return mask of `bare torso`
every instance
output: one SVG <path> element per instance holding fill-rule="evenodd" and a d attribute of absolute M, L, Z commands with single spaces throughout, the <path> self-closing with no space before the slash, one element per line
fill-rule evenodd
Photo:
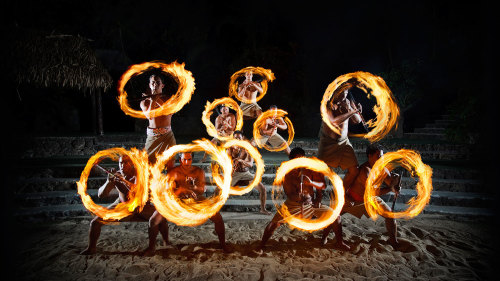
<path fill-rule="evenodd" d="M 283 183 L 283 187 L 288 200 L 296 202 L 312 203 L 312 199 L 314 196 L 314 189 L 311 185 L 304 184 L 304 179 L 305 175 L 314 181 L 318 181 L 323 180 L 322 175 L 315 172 L 307 169 L 302 168 L 300 169 L 295 169 L 289 172 L 285 177 Z"/>
<path fill-rule="evenodd" d="M 184 192 L 184 190 L 188 191 L 192 191 L 196 196 L 202 195 L 205 191 L 205 172 L 201 168 L 194 166 L 187 167 L 177 166 L 170 170 L 167 175 L 175 182 L 174 192 L 179 191 L 186 197 L 196 197 L 194 196 L 190 196 L 188 192 Z"/>
<path fill-rule="evenodd" d="M 221 114 L 216 119 L 216 128 L 218 132 L 219 135 L 224 136 L 228 136 L 232 134 L 233 133 L 236 126 L 236 123 L 234 114 L 230 113 L 226 115 L 225 116 Z"/>
<path fill-rule="evenodd" d="M 157 96 L 159 97 L 148 98 L 142 101 L 141 101 L 140 105 L 148 120 L 148 128 L 154 128 L 167 127 L 171 126 L 171 122 L 172 114 L 168 115 L 153 116 L 152 114 L 149 114 L 150 111 L 160 107 L 166 100 L 166 98 L 162 96 Z"/>

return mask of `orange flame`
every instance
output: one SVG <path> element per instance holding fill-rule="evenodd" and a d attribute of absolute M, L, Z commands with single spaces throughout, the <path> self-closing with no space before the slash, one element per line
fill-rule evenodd
<path fill-rule="evenodd" d="M 228 97 L 217 99 L 211 103 L 207 101 L 205 108 L 202 114 L 202 121 L 205 125 L 207 129 L 207 133 L 212 137 L 216 137 L 220 140 L 224 141 L 232 139 L 232 135 L 230 136 L 223 136 L 219 135 L 215 127 L 210 120 L 210 116 L 211 116 L 214 108 L 219 105 L 222 104 L 236 111 L 236 115 L 237 122 L 235 130 L 240 130 L 243 126 L 243 113 L 241 109 L 237 103 L 233 99 Z"/>
<path fill-rule="evenodd" d="M 256 143 L 259 148 L 263 147 L 269 151 L 281 151 L 283 150 L 292 143 L 294 136 L 294 130 L 293 125 L 289 118 L 284 116 L 288 113 L 286 111 L 279 109 L 273 110 L 275 109 L 271 109 L 264 112 L 258 117 L 254 123 L 253 128 L 253 136 Z M 279 118 L 281 116 L 287 125 L 288 131 L 288 138 L 287 145 L 284 144 L 276 148 L 273 148 L 266 144 L 262 144 L 259 140 L 261 136 L 261 128 L 265 123 L 266 119 L 271 118 Z"/>
<path fill-rule="evenodd" d="M 233 74 L 230 79 L 229 88 L 229 97 L 234 96 L 240 101 L 246 103 L 251 103 L 256 102 L 263 98 L 267 92 L 268 86 L 268 82 L 272 82 L 275 78 L 273 73 L 270 69 L 266 69 L 261 67 L 257 67 L 249 66 L 238 71 Z M 262 75 L 265 79 L 261 83 L 263 92 L 257 96 L 255 100 L 250 100 L 245 98 L 238 95 L 238 85 L 236 81 L 239 77 L 245 75 L 245 73 L 250 71 L 254 74 Z"/>
<path fill-rule="evenodd" d="M 130 107 L 127 100 L 127 94 L 124 88 L 129 79 L 152 68 L 159 68 L 164 72 L 171 74 L 175 79 L 179 85 L 177 92 L 164 103 L 159 107 L 151 111 L 152 116 L 156 116 L 169 115 L 178 112 L 183 106 L 189 102 L 195 89 L 194 79 L 190 71 L 185 70 L 184 63 L 180 64 L 176 62 L 168 64 L 160 62 L 145 62 L 145 63 L 133 65 L 122 75 L 118 83 L 118 90 L 119 94 L 118 99 L 121 108 L 126 114 L 136 118 L 147 118 L 141 110 L 135 110 Z"/>
<path fill-rule="evenodd" d="M 278 211 L 287 223 L 294 227 L 302 230 L 311 232 L 325 228 L 334 222 L 341 213 L 344 203 L 344 192 L 342 180 L 337 174 L 330 169 L 326 163 L 318 159 L 314 158 L 299 157 L 282 163 L 278 169 L 273 184 L 272 196 L 273 194 L 273 201 Z M 321 173 L 328 177 L 332 183 L 335 196 L 330 198 L 330 207 L 334 210 L 331 212 L 327 212 L 319 218 L 311 219 L 305 219 L 291 214 L 284 205 L 280 207 L 275 197 L 275 192 L 283 182 L 285 177 L 288 172 L 297 168 L 307 168 Z"/>
<path fill-rule="evenodd" d="M 137 207 L 140 212 L 148 200 L 148 159 L 145 151 L 140 151 L 134 148 L 128 151 L 123 148 L 113 148 L 101 151 L 100 151 L 89 159 L 85 168 L 81 175 L 80 179 L 77 183 L 78 193 L 81 197 L 84 206 L 93 214 L 106 220 L 119 220 L 129 215 L 137 209 Z M 135 185 L 131 186 L 127 201 L 118 204 L 115 208 L 111 209 L 95 204 L 87 192 L 87 181 L 91 170 L 94 165 L 98 163 L 104 158 L 110 158 L 116 161 L 120 156 L 120 155 L 129 157 L 135 167 L 137 180 Z"/>
<path fill-rule="evenodd" d="M 355 137 L 362 137 L 369 140 L 371 142 L 375 142 L 381 139 L 389 133 L 394 126 L 397 126 L 397 122 L 400 112 L 399 108 L 395 101 L 395 98 L 383 79 L 370 73 L 358 71 L 340 76 L 333 81 L 327 88 L 323 96 L 320 109 L 321 111 L 322 120 L 329 126 L 329 128 L 338 134 L 340 134 L 339 129 L 330 122 L 327 113 L 327 105 L 332 96 L 341 85 L 349 80 L 354 78 L 359 81 L 360 87 L 367 95 L 372 95 L 377 99 L 377 104 L 373 108 L 374 113 L 377 114 L 375 118 L 366 122 L 371 131 L 365 134 L 354 134 Z M 371 89 L 370 94 L 367 89 Z"/>
<path fill-rule="evenodd" d="M 261 155 L 258 150 L 254 147 L 247 141 L 242 140 L 232 139 L 223 144 L 223 147 L 226 149 L 232 146 L 238 146 L 246 150 L 254 160 L 256 164 L 256 172 L 253 181 L 249 183 L 246 187 L 242 188 L 238 186 L 231 186 L 230 191 L 230 195 L 241 195 L 245 194 L 249 192 L 256 186 L 261 182 L 265 169 L 265 165 Z M 218 172 L 218 167 L 214 166 L 213 174 L 213 178 L 215 182 L 219 187 L 222 186 L 223 180 Z"/>
<path fill-rule="evenodd" d="M 372 219 L 376 220 L 379 214 L 384 217 L 395 218 L 411 218 L 417 216 L 429 202 L 431 196 L 432 186 L 432 169 L 423 163 L 420 156 L 417 152 L 410 150 L 402 149 L 395 152 L 389 152 L 377 160 L 372 169 L 367 180 L 364 198 L 366 210 Z M 398 212 L 387 212 L 373 199 L 376 194 L 376 189 L 380 187 L 385 177 L 384 169 L 389 168 L 391 171 L 396 165 L 396 163 L 412 173 L 412 175 L 416 174 L 419 178 L 416 188 L 418 195 L 410 199 L 408 203 L 409 207 L 406 211 Z"/>
<path fill-rule="evenodd" d="M 164 216 L 167 220 L 183 226 L 196 226 L 202 224 L 207 220 L 218 212 L 225 203 L 229 195 L 232 167 L 231 160 L 223 148 L 216 146 L 206 139 L 201 140 L 196 140 L 193 144 L 181 145 L 176 145 L 171 147 L 160 155 L 158 155 L 158 159 L 154 166 L 150 169 L 152 176 L 152 180 L 150 185 L 151 193 L 151 200 L 160 214 Z M 223 182 L 219 185 L 220 189 L 215 195 L 200 202 L 192 199 L 182 200 L 177 197 L 173 192 L 172 187 L 173 186 L 168 177 L 162 173 L 166 163 L 178 153 L 182 152 L 201 151 L 205 151 L 212 156 L 212 159 L 220 164 L 223 169 Z"/>

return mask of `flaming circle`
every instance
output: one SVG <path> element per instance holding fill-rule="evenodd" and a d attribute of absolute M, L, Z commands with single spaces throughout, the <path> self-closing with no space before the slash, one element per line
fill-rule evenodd
<path fill-rule="evenodd" d="M 164 216 L 167 220 L 183 226 L 195 226 L 203 224 L 206 220 L 215 215 L 225 203 L 229 195 L 232 168 L 231 161 L 229 157 L 223 148 L 215 146 L 208 140 L 205 139 L 201 140 L 196 140 L 193 144 L 181 145 L 176 145 L 171 147 L 158 156 L 158 160 L 150 170 L 152 175 L 152 180 L 150 185 L 151 193 L 151 200 L 160 214 Z M 193 199 L 180 200 L 173 192 L 172 188 L 173 184 L 169 178 L 162 172 L 167 162 L 180 152 L 191 152 L 194 151 L 205 151 L 212 156 L 212 159 L 222 166 L 224 179 L 220 186 L 220 191 L 213 196 L 202 201 L 196 201 Z"/>
<path fill-rule="evenodd" d="M 231 186 L 229 194 L 232 195 L 242 195 L 247 193 L 251 191 L 261 180 L 265 170 L 265 165 L 261 155 L 256 148 L 251 145 L 248 141 L 232 139 L 223 144 L 223 147 L 226 149 L 232 146 L 238 146 L 246 150 L 254 160 L 256 164 L 256 172 L 253 181 L 249 183 L 246 187 L 242 188 L 238 186 Z M 219 166 L 214 166 L 213 177 L 215 182 L 218 186 L 222 186 L 223 182 L 221 175 L 217 171 Z"/>
<path fill-rule="evenodd" d="M 236 111 L 236 115 L 237 122 L 235 130 L 240 130 L 243 126 L 243 113 L 241 109 L 237 103 L 233 99 L 228 97 L 217 99 L 211 103 L 207 101 L 205 108 L 202 114 L 202 120 L 205 125 L 207 129 L 207 133 L 212 137 L 216 137 L 220 140 L 225 141 L 233 138 L 230 136 L 223 136 L 219 135 L 214 125 L 210 120 L 210 116 L 211 116 L 214 108 L 219 105 L 224 105 Z"/>
<path fill-rule="evenodd" d="M 263 97 L 267 92 L 268 86 L 268 82 L 272 82 L 275 78 L 274 74 L 270 69 L 266 69 L 261 67 L 257 67 L 249 66 L 238 71 L 233 74 L 230 79 L 229 88 L 229 96 L 234 96 L 240 101 L 246 103 L 251 103 L 256 102 L 263 98 Z M 245 98 L 238 95 L 238 85 L 236 81 L 240 76 L 244 76 L 246 72 L 250 72 L 254 74 L 262 75 L 265 79 L 261 83 L 263 92 L 257 96 L 255 100 L 250 100 Z"/>
<path fill-rule="evenodd" d="M 113 148 L 101 151 L 100 151 L 91 157 L 88 162 L 81 175 L 80 179 L 77 183 L 78 193 L 81 197 L 83 204 L 88 211 L 105 220 L 119 220 L 129 215 L 138 210 L 140 212 L 148 200 L 148 159 L 145 151 L 140 151 L 134 148 L 130 151 L 128 151 L 123 148 Z M 94 165 L 99 163 L 103 158 L 110 158 L 116 162 L 120 156 L 128 156 L 135 168 L 137 180 L 135 184 L 131 186 L 127 201 L 118 204 L 115 208 L 111 209 L 95 204 L 87 192 L 87 182 L 90 172 Z"/>
<path fill-rule="evenodd" d="M 136 118 L 147 118 L 141 110 L 134 110 L 128 105 L 127 94 L 124 88 L 129 79 L 152 68 L 158 68 L 162 71 L 171 74 L 179 85 L 178 89 L 175 95 L 171 97 L 161 106 L 151 111 L 152 116 L 170 115 L 179 111 L 183 106 L 189 102 L 195 89 L 194 79 L 190 71 L 185 70 L 184 63 L 180 64 L 176 62 L 168 64 L 160 62 L 145 62 L 145 63 L 133 65 L 122 75 L 118 83 L 118 90 L 119 94 L 118 99 L 121 108 L 126 114 Z"/>
<path fill-rule="evenodd" d="M 265 147 L 264 148 L 269 151 L 281 151 L 283 150 L 292 143 L 294 136 L 294 130 L 293 125 L 289 118 L 285 116 L 288 113 L 285 111 L 280 109 L 274 110 L 271 109 L 264 112 L 258 117 L 254 123 L 253 128 L 253 136 L 256 143 L 259 148 Z M 274 148 L 270 146 L 265 143 L 261 143 L 259 139 L 262 136 L 260 131 L 261 127 L 265 124 L 266 119 L 271 118 L 279 118 L 281 116 L 287 125 L 288 131 L 288 137 L 287 144 L 284 144 L 278 147 Z"/>
<path fill-rule="evenodd" d="M 326 163 L 318 159 L 314 158 L 299 157 L 282 163 L 278 169 L 273 185 L 272 196 L 273 194 L 273 201 L 278 211 L 282 216 L 284 220 L 292 226 L 310 232 L 322 229 L 333 223 L 341 213 L 345 201 L 344 198 L 344 192 L 342 180 L 337 174 L 330 169 Z M 326 213 L 320 217 L 312 220 L 310 219 L 304 219 L 290 213 L 284 204 L 281 208 L 275 198 L 275 190 L 279 190 L 279 186 L 282 185 L 284 179 L 287 173 L 296 168 L 306 168 L 323 174 L 329 178 L 333 185 L 333 189 L 336 199 L 330 198 L 330 205 L 332 211 Z"/>
<path fill-rule="evenodd" d="M 395 218 L 411 218 L 417 216 L 424 208 L 428 203 L 430 199 L 432 188 L 432 169 L 423 163 L 420 156 L 417 152 L 410 150 L 402 149 L 395 152 L 389 152 L 381 157 L 374 165 L 367 180 L 365 194 L 364 193 L 365 208 L 372 219 L 376 220 L 378 214 L 384 217 Z M 401 212 L 389 212 L 380 207 L 380 206 L 374 198 L 376 195 L 376 189 L 380 187 L 385 177 L 384 168 L 391 170 L 398 165 L 409 171 L 412 175 L 416 174 L 419 178 L 416 188 L 418 195 L 412 198 L 408 201 L 409 208 L 405 211 Z"/>
<path fill-rule="evenodd" d="M 356 79 L 359 83 L 358 85 L 368 96 L 372 95 L 376 98 L 377 103 L 373 108 L 374 113 L 377 114 L 375 118 L 366 122 L 371 131 L 365 134 L 356 134 L 352 136 L 366 138 L 371 142 L 375 142 L 381 139 L 389 133 L 394 126 L 397 126 L 397 122 L 400 112 L 399 108 L 395 101 L 395 98 L 383 79 L 370 73 L 358 71 L 340 76 L 333 81 L 327 88 L 323 96 L 320 108 L 322 119 L 328 126 L 333 131 L 340 135 L 339 128 L 330 122 L 327 111 L 328 102 L 339 88 L 344 86 L 344 83 L 352 79 Z"/>

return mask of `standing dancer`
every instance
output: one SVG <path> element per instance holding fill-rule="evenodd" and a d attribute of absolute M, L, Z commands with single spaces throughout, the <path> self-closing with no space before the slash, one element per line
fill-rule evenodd
<path fill-rule="evenodd" d="M 286 152 L 288 156 L 290 153 L 290 148 L 286 140 L 277 133 L 278 129 L 282 130 L 286 130 L 288 127 L 283 118 L 279 117 L 275 118 L 266 118 L 265 123 L 260 130 L 260 134 L 259 143 L 264 144 L 268 141 L 272 148 L 279 147 L 284 144 L 286 145 L 285 153 Z M 271 105 L 269 110 L 277 110 L 277 105 Z M 256 140 L 253 138 L 251 142 L 253 146 L 257 146 Z"/>
<path fill-rule="evenodd" d="M 227 137 L 232 135 L 236 127 L 236 118 L 234 114 L 230 112 L 228 107 L 224 105 L 220 105 L 220 112 L 215 121 L 215 127 L 219 136 Z M 215 137 L 210 141 L 216 145 L 222 144 L 222 141 Z M 199 161 L 203 163 L 206 159 L 207 153 L 204 153 L 203 158 Z"/>
<path fill-rule="evenodd" d="M 258 94 L 263 92 L 262 86 L 258 82 L 252 81 L 253 73 L 249 71 L 245 73 L 245 79 L 242 83 L 238 85 L 238 96 L 247 100 L 251 101 L 251 103 L 247 103 L 243 102 L 240 103 L 240 107 L 243 113 L 244 119 L 255 119 L 262 113 L 262 109 L 255 101 Z"/>
<path fill-rule="evenodd" d="M 348 131 L 349 123 L 357 124 L 363 121 L 360 115 L 362 108 L 360 104 L 356 105 L 350 100 L 347 97 L 349 90 L 354 84 L 347 83 L 342 87 L 340 87 L 340 93 L 334 96 L 327 111 L 330 122 L 339 129 L 340 135 L 330 129 L 328 125 L 322 122 L 319 134 L 320 138 L 318 152 L 318 158 L 326 163 L 331 167 L 335 168 L 339 167 L 343 170 L 348 170 L 343 179 L 345 191 L 351 185 L 358 172 L 358 162 L 353 148 L 348 137 Z"/>

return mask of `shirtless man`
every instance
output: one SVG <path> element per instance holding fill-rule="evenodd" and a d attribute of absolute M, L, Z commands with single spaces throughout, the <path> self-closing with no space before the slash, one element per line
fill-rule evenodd
<path fill-rule="evenodd" d="M 256 98 L 258 94 L 264 92 L 259 82 L 252 81 L 253 73 L 249 71 L 245 73 L 245 79 L 242 83 L 238 85 L 238 95 L 240 98 L 244 98 L 253 102 L 249 103 L 241 102 L 240 107 L 243 113 L 243 116 L 245 120 L 257 118 L 262 112 L 262 108 L 256 103 Z"/>
<path fill-rule="evenodd" d="M 148 153 L 149 162 L 153 164 L 156 160 L 156 155 L 162 153 L 163 151 L 176 144 L 175 138 L 171 128 L 171 122 L 172 114 L 168 115 L 161 115 L 157 116 L 151 113 L 151 111 L 161 106 L 168 98 L 162 94 L 164 86 L 163 79 L 158 75 L 154 74 L 149 77 L 149 88 L 151 92 L 150 94 L 143 93 L 143 96 L 150 96 L 141 101 L 140 106 L 148 120 L 147 137 L 145 147 Z M 173 167 L 173 160 L 168 163 L 167 167 Z"/>
<path fill-rule="evenodd" d="M 364 196 L 366 186 L 366 182 L 372 168 L 375 163 L 383 154 L 383 148 L 379 145 L 373 144 L 367 147 L 366 152 L 368 157 L 368 161 L 362 164 L 359 168 L 359 172 L 353 183 L 347 191 L 345 205 L 344 203 L 343 213 L 349 213 L 359 218 L 363 216 L 369 217 L 365 207 Z M 386 168 L 385 171 L 387 176 L 383 182 L 388 186 L 377 189 L 377 195 L 382 195 L 391 191 L 398 193 L 400 189 L 401 176 L 395 173 L 390 173 Z M 399 243 L 397 239 L 397 229 L 396 220 L 392 218 L 385 218 L 385 222 L 389 237 L 389 242 L 394 248 L 398 247 Z M 391 209 L 380 197 L 376 196 L 375 199 L 386 211 L 391 211 Z"/>
<path fill-rule="evenodd" d="M 232 135 L 236 127 L 236 119 L 234 114 L 230 112 L 228 107 L 224 105 L 220 105 L 220 113 L 217 117 L 215 121 L 215 125 L 217 132 L 219 136 L 227 137 Z M 216 136 L 210 141 L 216 145 L 220 145 L 222 142 Z M 205 162 L 207 154 L 205 152 L 204 155 L 200 162 Z"/>
<path fill-rule="evenodd" d="M 253 166 L 253 159 L 246 150 L 238 146 L 233 146 L 228 149 L 228 152 L 232 160 L 233 164 L 232 179 L 231 186 L 242 185 L 248 185 L 248 183 L 254 179 L 255 175 L 249 172 L 249 168 Z M 263 184 L 260 182 L 255 188 L 259 191 L 260 195 L 260 201 L 261 205 L 260 209 L 260 213 L 268 215 L 271 213 L 266 210 L 266 196 L 267 198 L 266 190 Z M 234 138 L 240 140 L 244 140 L 243 132 L 239 131 L 234 131 Z"/>
<path fill-rule="evenodd" d="M 118 196 L 115 202 L 108 206 L 109 210 L 115 207 L 122 202 L 126 202 L 131 183 L 136 184 L 136 172 L 130 160 L 127 156 L 119 157 L 119 168 L 117 172 L 113 170 L 111 172 L 115 175 L 109 174 L 106 183 L 99 188 L 97 197 L 102 198 L 113 195 Z M 100 217 L 96 217 L 90 222 L 89 239 L 89 243 L 87 248 L 80 253 L 88 255 L 96 253 L 96 247 L 101 231 L 102 226 L 107 222 Z M 141 212 L 134 211 L 134 213 L 126 217 L 119 220 L 119 222 L 129 222 L 136 221 L 141 222 L 150 220 L 155 210 L 154 206 L 150 203 L 146 204 Z M 150 237 L 154 235 L 155 241 L 158 233 L 160 232 L 165 243 L 168 243 L 168 225 L 165 220 L 161 220 L 156 223 L 150 223 L 148 230 Z"/>
<path fill-rule="evenodd" d="M 343 170 L 347 170 L 343 180 L 345 191 L 351 185 L 358 172 L 358 162 L 352 146 L 348 138 L 348 127 L 350 122 L 356 124 L 362 121 L 360 114 L 362 109 L 360 104 L 356 105 L 351 101 L 347 97 L 349 89 L 354 85 L 347 82 L 343 87 L 340 88 L 340 92 L 331 103 L 327 111 L 330 122 L 339 129 L 340 135 L 331 130 L 328 125 L 322 122 L 319 135 L 320 138 L 318 152 L 318 158 L 326 163 L 331 167 L 335 168 L 339 167 Z"/>
<path fill-rule="evenodd" d="M 181 154 L 180 165 L 173 168 L 168 171 L 167 176 L 171 178 L 175 183 L 174 192 L 179 198 L 184 199 L 192 198 L 195 200 L 204 200 L 205 198 L 202 194 L 206 191 L 205 184 L 205 174 L 203 169 L 192 165 L 192 154 L 186 152 Z M 215 224 L 215 230 L 218 236 L 221 248 L 226 252 L 231 251 L 225 242 L 225 228 L 222 216 L 218 212 L 209 219 Z"/>
<path fill-rule="evenodd" d="M 270 118 L 266 119 L 264 124 L 261 128 L 260 132 L 261 136 L 258 141 L 264 145 L 267 141 L 273 147 L 277 147 L 282 146 L 284 143 L 286 146 L 285 152 L 289 155 L 290 153 L 290 149 L 288 145 L 286 140 L 283 139 L 277 132 L 278 129 L 283 130 L 287 130 L 287 125 L 281 117 L 276 118 Z M 257 146 L 256 140 L 253 138 L 251 142 L 253 146 Z M 274 105 L 270 106 L 270 110 L 277 110 L 277 107 Z"/>
<path fill-rule="evenodd" d="M 326 212 L 334 212 L 331 208 L 321 204 L 322 196 L 322 192 L 326 187 L 324 176 L 320 173 L 304 168 L 299 168 L 291 171 L 286 175 L 283 183 L 283 187 L 287 198 L 284 204 L 288 209 L 291 214 L 309 219 L 314 216 L 319 217 Z M 321 241 L 322 245 L 326 244 L 329 233 L 333 229 L 336 239 L 335 248 L 343 250 L 350 250 L 350 247 L 343 242 L 342 232 L 341 217 L 339 216 L 337 220 L 324 229 Z M 276 229 L 284 222 L 283 218 L 278 211 L 271 221 L 266 227 L 259 247 L 263 248 Z M 290 153 L 289 158 L 292 159 L 305 156 L 305 151 L 299 147 L 295 147 Z"/>

